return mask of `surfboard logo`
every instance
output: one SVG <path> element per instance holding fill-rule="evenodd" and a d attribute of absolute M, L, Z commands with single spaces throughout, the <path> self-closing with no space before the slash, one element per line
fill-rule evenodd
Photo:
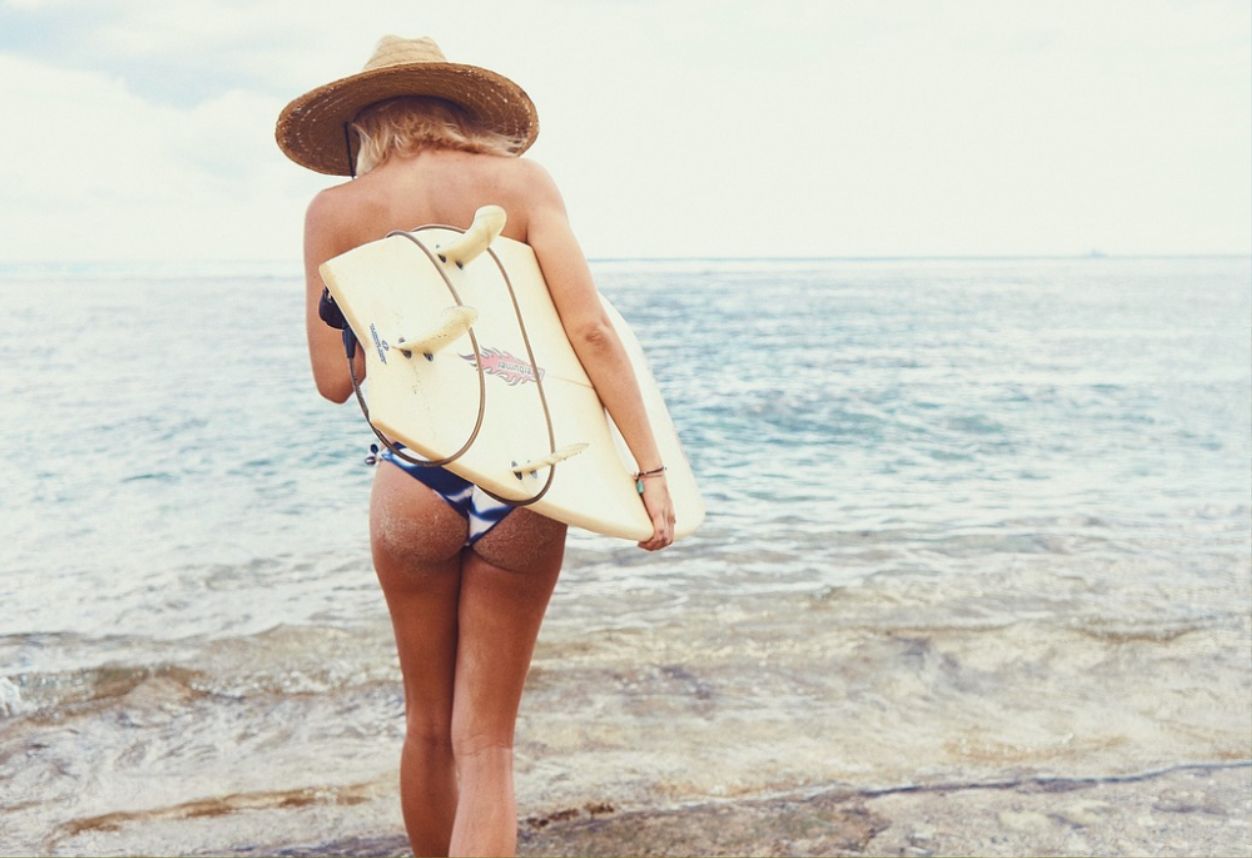
<path fill-rule="evenodd" d="M 371 321 L 369 329 L 380 360 L 383 364 L 387 363 L 386 353 L 390 347 L 389 343 L 382 339 L 378 333 L 375 324 Z"/>
<path fill-rule="evenodd" d="M 483 348 L 479 350 L 482 358 L 482 368 L 485 373 L 497 376 L 512 386 L 522 383 L 535 381 L 534 374 L 531 364 L 504 350 L 493 348 Z M 473 365 L 475 361 L 474 353 L 459 355 Z M 539 378 L 542 379 L 545 371 L 543 368 L 539 368 Z"/>

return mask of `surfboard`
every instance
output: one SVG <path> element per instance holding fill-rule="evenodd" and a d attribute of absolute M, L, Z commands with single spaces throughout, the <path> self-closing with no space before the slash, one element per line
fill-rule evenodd
<path fill-rule="evenodd" d="M 427 460 L 452 459 L 442 466 L 506 501 L 526 504 L 538 513 L 596 533 L 635 540 L 648 539 L 654 532 L 632 475 L 640 469 L 595 390 L 566 335 L 531 246 L 499 235 L 507 216 L 500 206 L 483 206 L 468 229 L 432 224 L 394 233 L 333 258 L 320 266 L 320 275 L 365 352 L 368 419 L 379 432 Z M 704 519 L 705 505 L 671 417 L 641 347 L 629 324 L 602 293 L 598 296 L 629 357 L 664 465 L 675 512 L 675 540 L 691 534 Z"/>

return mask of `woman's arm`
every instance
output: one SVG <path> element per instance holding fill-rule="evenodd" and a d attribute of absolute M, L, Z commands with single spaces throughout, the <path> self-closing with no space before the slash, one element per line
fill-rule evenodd
<path fill-rule="evenodd" d="M 561 195 L 547 172 L 535 162 L 526 160 L 528 189 L 527 242 L 535 253 L 569 341 L 600 398 L 633 455 L 640 470 L 651 470 L 663 464 L 647 417 L 642 395 L 628 356 L 599 299 L 587 261 L 571 229 Z M 654 550 L 672 543 L 674 514 L 663 475 L 645 479 L 645 506 L 654 522 L 654 536 L 639 545 Z"/>
<path fill-rule="evenodd" d="M 306 331 L 313 376 L 319 393 L 328 400 L 342 403 L 353 393 L 340 331 L 329 326 L 320 319 L 318 308 L 324 284 L 318 271 L 321 264 L 349 248 L 339 246 L 341 239 L 337 238 L 336 209 L 326 190 L 313 198 L 306 212 L 304 242 L 304 255 L 306 286 Z M 354 363 L 357 378 L 362 381 L 365 376 L 364 352 L 358 347 Z"/>

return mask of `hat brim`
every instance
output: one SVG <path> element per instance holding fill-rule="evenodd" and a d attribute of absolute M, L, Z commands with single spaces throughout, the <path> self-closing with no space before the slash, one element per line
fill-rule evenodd
<path fill-rule="evenodd" d="M 519 152 L 530 148 L 538 134 L 537 111 L 523 88 L 502 75 L 477 66 L 445 62 L 418 62 L 364 71 L 323 85 L 293 100 L 281 112 L 275 128 L 276 141 L 284 153 L 295 162 L 319 173 L 347 176 L 353 172 L 349 152 L 344 129 L 364 107 L 379 101 L 403 95 L 424 95 L 442 98 L 462 106 L 482 126 L 526 141 Z"/>

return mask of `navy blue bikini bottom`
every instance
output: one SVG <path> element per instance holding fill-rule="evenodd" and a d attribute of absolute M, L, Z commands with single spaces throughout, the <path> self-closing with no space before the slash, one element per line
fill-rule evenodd
<path fill-rule="evenodd" d="M 394 464 L 439 494 L 454 510 L 467 519 L 469 526 L 465 545 L 472 545 L 517 507 L 497 500 L 483 491 L 479 486 L 442 467 L 425 467 L 409 463 L 394 456 L 389 449 L 384 449 L 378 457 Z M 404 449 L 403 445 L 396 443 L 396 449 Z"/>

